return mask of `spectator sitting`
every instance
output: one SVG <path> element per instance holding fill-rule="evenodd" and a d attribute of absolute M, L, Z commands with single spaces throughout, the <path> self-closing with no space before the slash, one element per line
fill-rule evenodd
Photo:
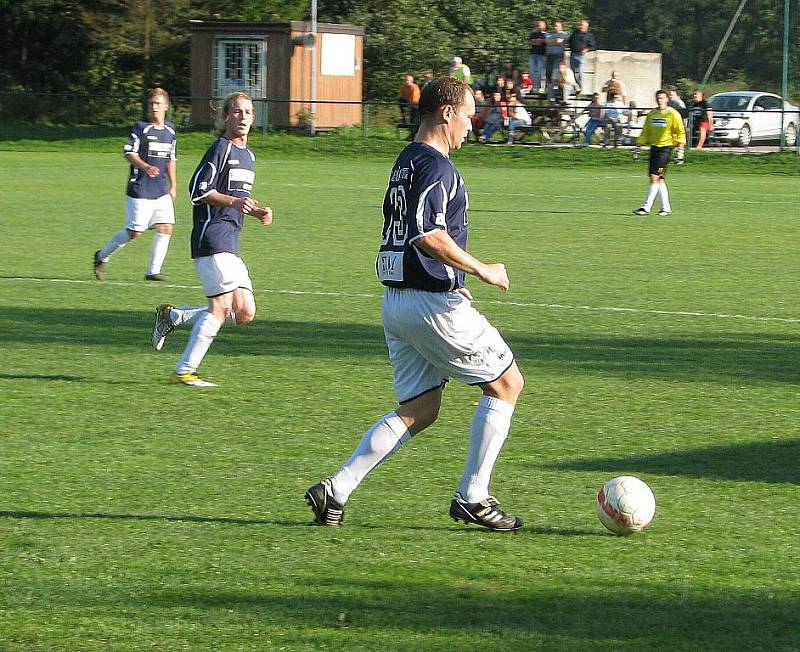
<path fill-rule="evenodd" d="M 553 78 L 549 91 L 549 99 L 553 102 L 567 103 L 569 99 L 572 95 L 580 90 L 575 79 L 574 74 L 565 61 L 562 60 L 559 64 Z"/>
<path fill-rule="evenodd" d="M 433 71 L 429 69 L 422 72 L 422 82 L 420 86 L 421 90 L 425 88 L 433 79 Z"/>
<path fill-rule="evenodd" d="M 515 83 L 512 79 L 506 77 L 505 83 L 505 87 L 503 91 L 504 98 L 507 102 L 510 97 L 514 97 L 518 100 L 522 101 L 522 97 L 520 91 L 521 90 Z"/>
<path fill-rule="evenodd" d="M 499 91 L 495 91 L 492 97 L 491 108 L 482 133 L 479 139 L 479 143 L 487 143 L 495 132 L 501 129 L 508 124 L 508 116 L 507 103 L 503 100 L 503 96 Z"/>
<path fill-rule="evenodd" d="M 453 77 L 461 80 L 470 86 L 471 82 L 471 72 L 469 67 L 463 63 L 462 58 L 456 55 L 452 60 L 452 64 L 448 74 Z"/>
<path fill-rule="evenodd" d="M 476 81 L 475 88 L 479 89 L 483 92 L 484 96 L 492 93 L 496 86 L 498 76 L 492 63 L 488 62 L 484 65 L 484 74 Z"/>
<path fill-rule="evenodd" d="M 510 79 L 517 83 L 519 82 L 519 72 L 512 60 L 509 59 L 504 62 L 501 73 L 507 80 Z"/>
<path fill-rule="evenodd" d="M 585 142 L 581 145 L 585 147 L 591 145 L 592 138 L 597 128 L 604 126 L 604 106 L 600 102 L 600 93 L 593 93 L 591 101 L 586 110 L 589 118 L 585 128 Z"/>
<path fill-rule="evenodd" d="M 403 83 L 398 91 L 398 102 L 401 114 L 401 119 L 403 124 L 418 124 L 418 106 L 421 93 L 420 89 L 416 83 L 413 75 L 406 74 Z"/>
<path fill-rule="evenodd" d="M 474 95 L 476 106 L 476 113 L 471 118 L 472 126 L 472 130 L 476 140 L 479 141 L 482 131 L 490 116 L 492 108 L 486 100 L 484 93 L 481 89 L 476 89 Z"/>
<path fill-rule="evenodd" d="M 533 88 L 533 82 L 528 72 L 522 72 L 519 85 L 519 94 L 524 97 L 528 95 L 532 92 Z"/>
<path fill-rule="evenodd" d="M 506 84 L 506 80 L 502 75 L 498 75 L 495 82 L 495 86 L 490 93 L 499 92 L 504 95 Z"/>
<path fill-rule="evenodd" d="M 508 133 L 507 144 L 513 144 L 515 131 L 518 127 L 523 126 L 530 127 L 533 123 L 530 115 L 523 104 L 512 94 L 507 100 L 509 120 L 508 121 Z"/>
<path fill-rule="evenodd" d="M 611 102 L 607 102 L 605 109 L 605 130 L 603 146 L 607 147 L 609 135 L 613 138 L 613 146 L 616 148 L 621 137 L 623 120 L 627 111 L 625 103 L 623 102 L 621 94 L 615 92 Z"/>
<path fill-rule="evenodd" d="M 623 101 L 627 103 L 627 94 L 625 85 L 620 78 L 620 74 L 618 71 L 614 70 L 610 79 L 606 81 L 602 87 L 601 92 L 606 93 L 606 102 L 612 102 L 615 93 L 619 93 L 621 96 Z"/>

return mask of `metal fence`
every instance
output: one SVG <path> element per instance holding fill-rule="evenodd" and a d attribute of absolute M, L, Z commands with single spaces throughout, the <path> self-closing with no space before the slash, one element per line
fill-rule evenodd
<path fill-rule="evenodd" d="M 36 122 L 63 125 L 110 127 L 126 127 L 143 117 L 144 98 L 140 96 L 92 95 L 73 93 L 49 93 L 0 91 L 0 117 L 8 124 Z M 257 128 L 266 133 L 275 128 L 290 128 L 314 132 L 314 115 L 324 106 L 329 116 L 339 106 L 360 106 L 359 120 L 348 124 L 360 129 L 363 138 L 369 138 L 371 128 L 393 126 L 401 124 L 398 102 L 372 101 L 331 101 L 321 100 L 260 98 L 254 100 L 258 117 Z M 526 131 L 538 131 L 539 142 L 579 144 L 583 138 L 588 98 L 580 98 L 565 104 L 554 103 L 542 96 L 529 96 L 524 102 L 535 124 Z M 189 129 L 200 126 L 192 119 L 192 106 L 204 103 L 217 103 L 223 98 L 178 96 L 171 98 L 169 119 L 181 129 Z M 762 114 L 781 113 L 779 144 L 774 149 L 790 149 L 800 154 L 800 140 L 796 137 L 800 122 L 800 112 L 782 109 L 758 112 Z M 635 133 L 641 128 L 646 113 L 654 107 L 634 108 L 635 118 L 628 113 L 622 144 L 630 144 Z M 789 123 L 793 126 L 794 142 L 787 146 L 785 128 Z M 686 122 L 690 138 L 694 130 L 690 114 Z M 281 113 L 283 124 L 277 124 L 273 117 Z M 710 139 L 711 144 L 719 143 L 712 132 Z M 348 110 L 347 115 L 352 115 L 354 111 Z"/>

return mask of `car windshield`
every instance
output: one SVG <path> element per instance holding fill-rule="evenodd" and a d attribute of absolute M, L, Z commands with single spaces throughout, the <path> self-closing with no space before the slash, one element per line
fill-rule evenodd
<path fill-rule="evenodd" d="M 749 96 L 739 95 L 727 95 L 723 96 L 716 96 L 711 99 L 711 103 L 713 111 L 744 111 L 746 108 L 751 98 Z"/>

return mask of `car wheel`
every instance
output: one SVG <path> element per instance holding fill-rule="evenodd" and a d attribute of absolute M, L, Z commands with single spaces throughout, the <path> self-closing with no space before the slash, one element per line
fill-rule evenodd
<path fill-rule="evenodd" d="M 792 122 L 785 128 L 784 135 L 784 142 L 785 146 L 790 147 L 795 147 L 797 140 L 797 130 L 796 126 Z"/>
<path fill-rule="evenodd" d="M 746 124 L 741 127 L 739 134 L 738 140 L 738 144 L 745 147 L 749 145 L 752 138 L 752 134 L 750 126 Z"/>

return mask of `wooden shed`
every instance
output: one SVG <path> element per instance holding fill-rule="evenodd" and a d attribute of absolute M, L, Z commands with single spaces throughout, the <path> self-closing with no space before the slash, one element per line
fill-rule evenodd
<path fill-rule="evenodd" d="M 191 70 L 192 124 L 197 125 L 210 125 L 214 122 L 209 100 L 221 98 L 234 91 L 243 91 L 254 97 L 258 124 L 282 127 L 308 125 L 312 119 L 316 130 L 361 123 L 363 41 L 364 27 L 344 24 L 317 23 L 316 38 L 312 38 L 312 27 L 310 22 L 294 21 L 284 23 L 192 20 L 190 24 L 191 38 Z"/>

